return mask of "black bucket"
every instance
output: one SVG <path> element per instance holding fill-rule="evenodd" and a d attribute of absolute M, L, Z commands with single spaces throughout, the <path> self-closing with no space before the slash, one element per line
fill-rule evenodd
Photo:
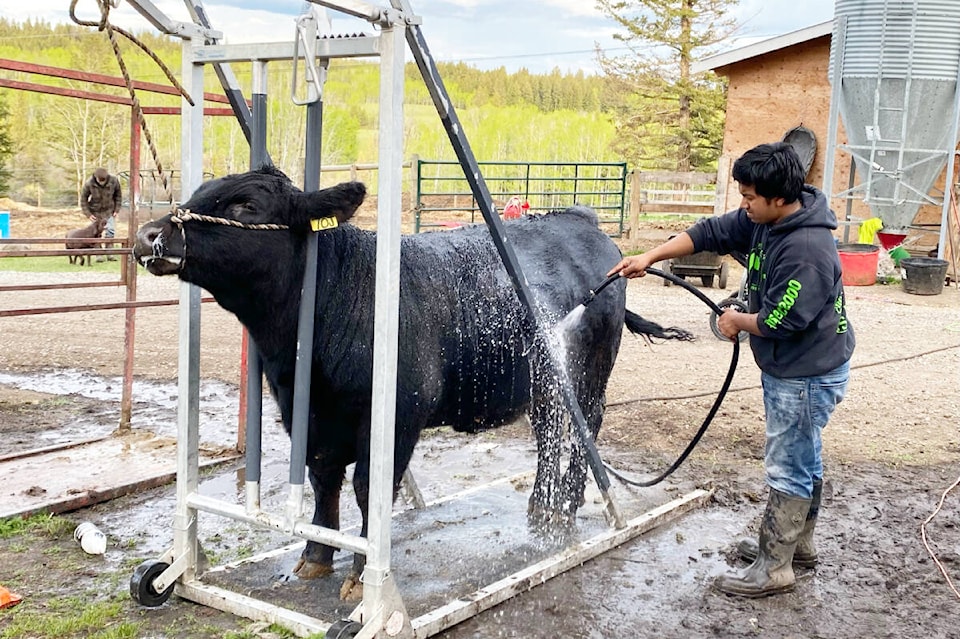
<path fill-rule="evenodd" d="M 920 295 L 934 295 L 939 294 L 943 291 L 948 262 L 940 259 L 924 257 L 906 258 L 901 260 L 900 265 L 904 272 L 904 277 L 902 281 L 903 289 L 908 293 Z"/>

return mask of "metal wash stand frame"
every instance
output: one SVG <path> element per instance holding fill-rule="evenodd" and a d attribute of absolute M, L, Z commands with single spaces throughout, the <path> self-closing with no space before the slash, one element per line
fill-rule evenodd
<path fill-rule="evenodd" d="M 627 521 L 620 513 L 592 440 L 585 441 L 590 465 L 605 502 L 604 513 L 612 526 L 608 531 L 413 620 L 409 618 L 390 568 L 393 460 L 399 318 L 399 284 L 403 92 L 405 39 L 412 51 L 522 303 L 532 312 L 525 280 L 503 230 L 489 194 L 419 29 L 419 22 L 407 0 L 393 0 L 386 9 L 355 0 L 310 1 L 369 22 L 381 30 L 379 35 L 318 39 L 316 20 L 305 14 L 298 21 L 296 42 L 249 45 L 217 45 L 220 33 L 210 29 L 199 0 L 185 0 L 196 25 L 171 21 L 146 0 L 127 0 L 160 31 L 182 38 L 182 84 L 189 95 L 202 93 L 204 64 L 213 64 L 251 145 L 251 165 L 258 166 L 266 160 L 266 78 L 268 61 L 304 59 L 308 97 L 298 103 L 307 105 L 307 125 L 304 191 L 319 189 L 322 84 L 329 59 L 345 57 L 380 57 L 380 113 L 392 116 L 379 118 L 379 164 L 376 281 L 368 538 L 311 525 L 303 509 L 317 244 L 309 241 L 300 312 L 288 494 L 283 513 L 277 516 L 261 509 L 260 479 L 262 374 L 253 347 L 249 355 L 245 504 L 236 506 L 198 493 L 200 289 L 192 284 L 180 283 L 180 311 L 178 435 L 176 500 L 173 546 L 157 561 L 147 561 L 136 570 L 130 588 L 159 605 L 173 592 L 183 598 L 244 617 L 282 624 L 299 635 L 336 630 L 339 637 L 428 637 L 586 561 L 704 503 L 710 493 L 699 489 Z M 199 548 L 196 520 L 202 511 L 366 555 L 362 601 L 348 620 L 326 621 L 203 582 L 198 574 Z M 202 181 L 202 105 L 192 106 L 182 100 L 182 200 L 186 200 Z M 253 61 L 252 113 L 248 111 L 228 64 Z M 569 383 L 563 398 L 581 437 L 586 427 Z"/>

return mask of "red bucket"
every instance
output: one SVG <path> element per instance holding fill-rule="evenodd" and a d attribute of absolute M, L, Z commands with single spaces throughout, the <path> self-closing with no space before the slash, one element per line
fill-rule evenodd
<path fill-rule="evenodd" d="M 842 272 L 842 282 L 844 286 L 867 286 L 875 284 L 879 259 L 879 247 L 869 244 L 841 244 L 837 246 Z"/>
<path fill-rule="evenodd" d="M 886 250 L 890 250 L 898 246 L 903 243 L 907 236 L 907 233 L 894 233 L 879 231 L 881 232 L 877 232 L 877 237 L 882 247 Z"/>

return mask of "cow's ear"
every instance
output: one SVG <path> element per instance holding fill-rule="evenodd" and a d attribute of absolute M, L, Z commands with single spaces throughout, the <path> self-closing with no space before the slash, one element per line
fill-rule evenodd
<path fill-rule="evenodd" d="M 317 191 L 302 194 L 303 207 L 299 207 L 301 215 L 305 216 L 306 220 L 330 217 L 335 217 L 339 223 L 343 223 L 350 219 L 362 203 L 366 193 L 365 185 L 360 182 L 348 182 Z"/>

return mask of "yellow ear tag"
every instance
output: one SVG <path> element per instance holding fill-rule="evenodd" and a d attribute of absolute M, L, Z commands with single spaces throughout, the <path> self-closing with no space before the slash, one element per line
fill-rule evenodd
<path fill-rule="evenodd" d="M 311 220 L 311 229 L 314 231 L 328 230 L 338 227 L 338 220 L 334 217 L 328 217 L 324 218 L 316 219 Z"/>

